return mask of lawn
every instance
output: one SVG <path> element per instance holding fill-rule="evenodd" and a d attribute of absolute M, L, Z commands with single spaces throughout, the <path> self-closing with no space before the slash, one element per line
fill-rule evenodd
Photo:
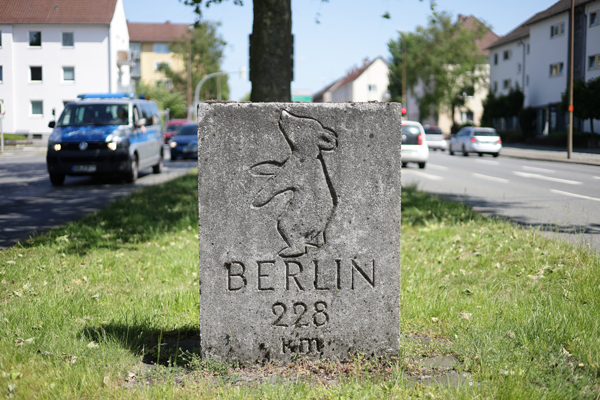
<path fill-rule="evenodd" d="M 401 330 L 404 337 L 397 361 L 356 359 L 348 363 L 305 363 L 301 361 L 287 368 L 281 379 L 253 380 L 247 385 L 241 377 L 264 375 L 266 371 L 283 371 L 272 366 L 238 368 L 199 358 L 193 350 L 182 355 L 157 344 L 189 341 L 198 336 L 198 309 L 197 178 L 193 173 L 163 185 L 147 188 L 110 205 L 105 210 L 0 252 L 0 396 L 19 398 L 84 399 L 195 398 L 456 398 L 531 399 L 600 398 L 600 259 L 597 255 L 504 222 L 480 216 L 465 206 L 449 203 L 410 188 L 403 189 Z M 472 384 L 423 386 L 408 378 L 415 372 L 413 358 L 449 354 L 459 361 L 453 369 L 470 374 Z M 413 337 L 435 338 L 442 345 L 425 349 L 408 340 Z M 143 368 L 142 361 L 160 360 L 158 368 Z M 324 375 L 333 376 L 333 380 L 318 379 Z"/>

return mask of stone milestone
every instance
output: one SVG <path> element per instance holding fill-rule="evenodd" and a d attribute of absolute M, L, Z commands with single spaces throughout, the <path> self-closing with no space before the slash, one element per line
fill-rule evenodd
<path fill-rule="evenodd" d="M 270 360 L 288 362 L 299 357 L 341 359 L 358 353 L 373 356 L 393 355 L 398 353 L 400 324 L 401 120 L 400 105 L 395 103 L 254 103 L 215 102 L 200 104 L 198 110 L 199 160 L 200 337 L 202 357 L 230 361 L 251 362 Z"/>

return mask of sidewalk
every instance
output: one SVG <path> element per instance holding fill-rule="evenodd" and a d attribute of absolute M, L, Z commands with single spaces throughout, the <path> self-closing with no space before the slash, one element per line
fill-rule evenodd
<path fill-rule="evenodd" d="M 567 153 L 566 149 L 560 148 L 539 146 L 535 146 L 519 144 L 508 144 L 502 146 L 501 156 L 517 158 L 548 161 L 581 164 L 600 166 L 600 149 L 573 149 L 571 159 L 567 159 Z"/>
<path fill-rule="evenodd" d="M 45 155 L 47 150 L 45 146 L 27 145 L 23 146 L 4 146 L 4 152 L 0 154 L 0 158 L 7 157 L 11 157 L 18 156 L 22 157 L 24 156 L 41 155 Z"/>

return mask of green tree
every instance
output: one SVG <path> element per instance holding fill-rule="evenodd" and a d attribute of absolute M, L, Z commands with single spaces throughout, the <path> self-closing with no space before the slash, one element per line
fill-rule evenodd
<path fill-rule="evenodd" d="M 491 90 L 483 103 L 483 113 L 481 123 L 484 125 L 492 126 L 493 120 L 496 119 L 503 118 L 508 119 L 514 117 L 519 117 L 521 121 L 526 121 L 528 126 L 524 128 L 523 123 L 521 126 L 523 132 L 530 128 L 531 124 L 530 120 L 528 119 L 531 115 L 529 110 L 527 115 L 522 118 L 521 117 L 524 101 L 524 94 L 518 86 L 510 89 L 507 95 L 496 96 Z"/>
<path fill-rule="evenodd" d="M 252 85 L 250 100 L 254 102 L 278 102 L 291 100 L 291 83 L 293 76 L 293 48 L 291 0 L 253 0 L 253 29 L 250 41 L 250 78 Z M 199 19 L 202 15 L 201 5 L 208 6 L 221 3 L 225 0 L 180 0 L 185 4 L 193 7 Z M 232 0 L 235 5 L 243 5 L 243 0 Z M 435 8 L 435 0 L 429 0 L 432 10 Z M 390 13 L 384 12 L 383 18 L 390 19 Z M 325 3 L 330 0 L 321 0 Z"/>
<path fill-rule="evenodd" d="M 211 73 L 220 71 L 220 66 L 223 55 L 223 50 L 226 43 L 217 34 L 218 23 L 204 22 L 193 27 L 189 33 L 176 39 L 169 46 L 175 57 L 180 59 L 185 66 L 184 70 L 174 70 L 166 64 L 161 64 L 160 69 L 172 80 L 173 90 L 188 96 L 193 95 L 196 86 L 203 77 Z M 229 89 L 226 76 L 207 80 L 200 90 L 200 100 L 217 99 L 218 85 L 220 84 L 221 99 L 228 99 Z M 188 86 L 188 68 L 191 63 L 191 86 Z"/>
<path fill-rule="evenodd" d="M 474 88 L 485 84 L 485 73 L 483 67 L 486 57 L 478 50 L 476 42 L 484 36 L 488 29 L 483 23 L 477 23 L 468 28 L 461 23 L 452 23 L 450 15 L 444 11 L 430 18 L 427 27 L 417 27 L 416 33 L 402 33 L 397 40 L 391 40 L 388 45 L 392 56 L 390 60 L 392 66 L 390 76 L 391 83 L 390 92 L 393 99 L 401 95 L 402 47 L 401 40 L 405 40 L 407 83 L 407 89 L 413 90 L 418 83 L 422 83 L 423 92 L 418 97 L 421 118 L 426 118 L 430 112 L 436 112 L 441 109 L 446 109 L 451 113 L 453 122 L 455 110 L 464 104 L 465 98 Z"/>
<path fill-rule="evenodd" d="M 594 135 L 594 119 L 600 119 L 600 77 L 597 77 L 588 81 L 578 80 L 573 83 L 573 96 L 574 116 L 583 120 L 589 119 L 590 121 L 592 135 Z M 568 93 L 564 92 L 562 96 L 561 110 L 568 111 Z"/>
<path fill-rule="evenodd" d="M 186 118 L 186 100 L 184 94 L 178 91 L 172 90 L 165 87 L 152 85 L 146 82 L 141 82 L 136 85 L 136 95 L 143 94 L 156 102 L 160 110 L 164 110 L 169 109 L 169 114 L 170 118 Z"/>

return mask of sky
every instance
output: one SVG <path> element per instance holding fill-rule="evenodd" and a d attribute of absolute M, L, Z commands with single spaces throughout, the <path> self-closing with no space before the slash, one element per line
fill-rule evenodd
<path fill-rule="evenodd" d="M 428 0 L 330 0 L 326 2 L 319 0 L 292 0 L 292 28 L 295 46 L 294 80 L 292 84 L 292 91 L 307 91 L 314 93 L 343 76 L 351 69 L 362 64 L 365 58 L 372 60 L 379 56 L 389 59 L 388 42 L 398 37 L 398 30 L 414 32 L 418 26 L 426 26 L 431 13 Z M 252 0 L 244 0 L 244 6 L 235 6 L 231 0 L 226 0 L 221 4 L 212 5 L 208 8 L 203 6 L 203 19 L 221 23 L 218 33 L 227 43 L 222 64 L 222 71 L 229 72 L 230 100 L 239 100 L 251 91 L 251 85 L 248 79 L 248 36 L 252 30 Z M 437 12 L 444 11 L 449 12 L 455 20 L 458 14 L 473 15 L 492 27 L 493 32 L 501 36 L 506 34 L 535 14 L 551 6 L 556 0 L 437 0 Z M 179 0 L 123 0 L 127 19 L 131 22 L 150 22 L 193 23 L 197 17 L 192 8 L 184 5 Z M 240 67 L 247 69 L 245 79 L 240 79 Z M 389 12 L 391 19 L 381 18 L 385 12 Z"/>

